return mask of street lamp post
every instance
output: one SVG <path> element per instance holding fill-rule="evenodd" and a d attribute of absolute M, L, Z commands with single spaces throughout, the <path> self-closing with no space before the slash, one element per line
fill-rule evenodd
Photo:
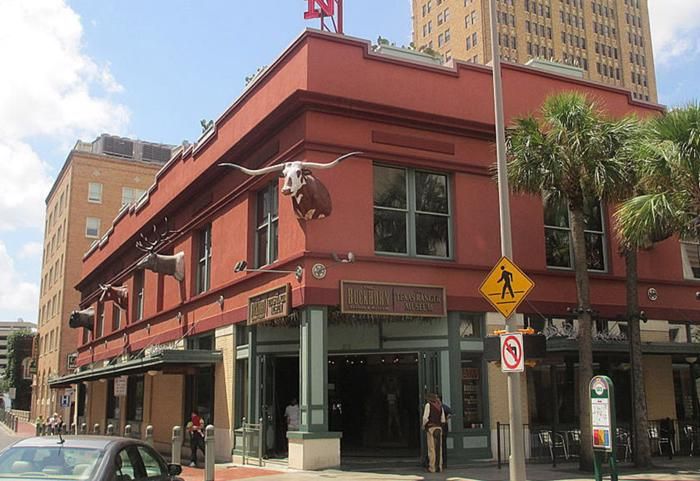
<path fill-rule="evenodd" d="M 490 0 L 490 28 L 493 74 L 493 80 L 497 159 L 497 175 L 498 183 L 501 251 L 502 255 L 512 260 L 512 240 L 510 218 L 509 193 L 506 160 L 505 131 L 501 75 L 500 56 L 497 32 L 497 13 L 496 0 Z M 521 388 L 519 372 L 509 372 L 507 380 L 509 409 L 510 439 L 510 448 L 509 471 L 511 481 L 525 481 L 526 475 L 524 454 L 523 431 L 521 412 Z M 516 330 L 516 315 L 514 311 L 506 320 L 507 331 L 512 332 Z"/>

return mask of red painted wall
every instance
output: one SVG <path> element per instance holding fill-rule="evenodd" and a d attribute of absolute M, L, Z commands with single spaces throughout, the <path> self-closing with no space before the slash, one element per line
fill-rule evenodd
<path fill-rule="evenodd" d="M 149 345 L 245 320 L 248 296 L 291 282 L 293 304 L 339 304 L 339 280 L 446 285 L 449 310 L 490 310 L 477 291 L 488 270 L 500 256 L 497 189 L 490 170 L 495 161 L 490 69 L 461 63 L 454 69 L 418 65 L 368 53 L 368 43 L 307 31 L 216 122 L 215 136 L 173 161 L 160 174 L 145 207 L 131 212 L 117 223 L 108 241 L 85 259 L 80 287 L 86 304 L 94 301 L 96 282 L 132 282 L 130 268 L 140 255 L 132 246 L 139 232 L 168 215 L 172 228 L 181 231 L 167 251 L 186 253 L 187 274 L 182 286 L 172 278 L 147 272 L 144 320 L 130 323 L 91 346 L 80 347 L 79 364 L 119 355 L 126 345 L 133 352 Z M 373 162 L 423 168 L 451 174 L 452 211 L 454 256 L 452 260 L 428 260 L 374 255 L 373 230 Z M 331 193 L 334 213 L 324 220 L 300 221 L 294 216 L 290 198 L 279 196 L 279 259 L 272 268 L 292 271 L 298 263 L 307 269 L 301 283 L 292 274 L 234 273 L 232 268 L 240 259 L 254 265 L 255 192 L 278 179 L 274 174 L 254 178 L 216 165 L 224 161 L 255 167 L 295 160 L 327 162 L 350 150 L 364 151 L 362 156 L 348 159 L 334 169 L 314 171 Z M 515 261 L 538 283 L 522 310 L 526 312 L 562 313 L 576 303 L 573 273 L 546 269 L 542 201 L 537 196 L 511 196 Z M 660 107 L 633 102 L 627 92 L 512 65 L 504 65 L 506 118 L 535 111 L 548 94 L 565 89 L 581 89 L 598 98 L 613 116 L 633 112 L 641 116 L 658 114 Z M 695 283 L 683 280 L 679 243 L 671 239 L 640 255 L 641 301 L 651 318 L 680 319 L 696 315 Z M 592 297 L 595 307 L 608 316 L 624 313 L 624 261 L 619 257 L 608 214 L 609 273 L 592 275 Z M 198 296 L 193 293 L 197 230 L 211 222 L 213 240 L 211 290 Z M 328 265 L 328 276 L 321 281 L 311 277 L 309 268 L 318 261 Z M 338 264 L 331 260 L 331 253 L 345 254 L 350 250 L 358 257 L 355 264 Z M 650 285 L 659 290 L 659 300 L 652 304 L 643 294 Z M 120 277 L 113 279 L 119 260 L 126 266 Z"/>

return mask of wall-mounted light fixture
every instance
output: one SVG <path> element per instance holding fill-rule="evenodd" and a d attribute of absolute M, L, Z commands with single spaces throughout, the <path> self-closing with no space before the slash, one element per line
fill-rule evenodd
<path fill-rule="evenodd" d="M 241 260 L 236 263 L 234 267 L 234 272 L 255 272 L 278 273 L 282 273 L 287 274 L 291 273 L 295 274 L 295 276 L 298 282 L 302 282 L 303 274 L 304 269 L 301 265 L 297 265 L 296 269 L 292 271 L 292 270 L 265 269 L 257 268 L 248 268 L 247 262 L 245 260 Z"/>
<path fill-rule="evenodd" d="M 220 295 L 217 301 L 221 309 L 223 309 L 224 303 L 224 296 L 222 295 Z"/>

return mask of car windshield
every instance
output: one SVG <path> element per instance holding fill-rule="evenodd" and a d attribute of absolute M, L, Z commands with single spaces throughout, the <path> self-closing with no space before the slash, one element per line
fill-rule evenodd
<path fill-rule="evenodd" d="M 59 446 L 19 446 L 10 448 L 0 456 L 0 479 L 12 478 L 17 479 L 68 480 L 81 480 L 90 479 L 103 454 L 102 450 L 91 448 L 68 448 Z"/>

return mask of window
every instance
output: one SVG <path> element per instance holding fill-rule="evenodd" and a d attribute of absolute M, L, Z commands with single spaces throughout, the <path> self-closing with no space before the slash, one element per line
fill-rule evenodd
<path fill-rule="evenodd" d="M 483 394 L 482 371 L 481 360 L 479 357 L 462 354 L 461 364 L 463 408 L 463 427 L 469 429 L 478 429 L 484 427 L 483 410 L 483 405 L 484 401 Z"/>
<path fill-rule="evenodd" d="M 88 201 L 94 203 L 102 203 L 102 189 L 103 187 L 101 183 L 96 183 L 90 182 L 88 192 Z"/>
<path fill-rule="evenodd" d="M 143 421 L 144 378 L 143 375 L 139 375 L 137 376 L 129 376 L 127 383 L 127 421 Z"/>
<path fill-rule="evenodd" d="M 143 318 L 144 296 L 144 270 L 137 270 L 134 275 L 134 284 L 133 288 L 134 296 L 134 319 L 138 321 Z"/>
<path fill-rule="evenodd" d="M 135 188 L 127 187 L 122 187 L 122 199 L 121 204 L 122 206 L 131 204 L 137 201 L 143 194 L 145 190 Z"/>
<path fill-rule="evenodd" d="M 155 454 L 150 449 L 143 446 L 138 446 L 137 449 L 141 457 L 145 471 L 146 477 L 149 479 L 168 479 L 168 473 L 166 468 Z"/>
<path fill-rule="evenodd" d="M 118 330 L 120 326 L 121 316 L 121 310 L 118 305 L 114 302 L 113 301 L 112 312 L 112 331 L 114 331 Z"/>
<path fill-rule="evenodd" d="M 700 244 L 696 240 L 689 239 L 680 241 L 681 249 L 684 278 L 689 279 L 700 279 Z"/>
<path fill-rule="evenodd" d="M 548 267 L 573 268 L 573 257 L 570 222 L 570 214 L 566 200 L 549 198 L 544 203 L 545 244 Z M 585 226 L 584 232 L 588 258 L 587 263 L 589 270 L 598 271 L 606 271 L 605 231 L 602 216 L 602 205 L 597 200 L 594 204 L 584 207 Z"/>
<path fill-rule="evenodd" d="M 99 238 L 100 222 L 100 218 L 88 217 L 87 216 L 86 221 L 85 237 L 90 238 Z"/>
<path fill-rule="evenodd" d="M 278 257 L 278 187 L 276 181 L 257 193 L 256 212 L 256 267 L 260 267 L 274 262 Z"/>
<path fill-rule="evenodd" d="M 481 338 L 481 327 L 483 316 L 484 315 L 461 312 L 459 314 L 459 336 L 462 338 Z"/>
<path fill-rule="evenodd" d="M 98 301 L 97 306 L 97 312 L 94 338 L 97 339 L 103 336 L 104 332 L 104 303 Z"/>
<path fill-rule="evenodd" d="M 211 279 L 211 223 L 199 231 L 198 236 L 198 252 L 196 293 L 199 294 L 209 290 Z"/>
<path fill-rule="evenodd" d="M 386 166 L 374 165 L 374 227 L 375 251 L 379 253 L 402 254 L 414 256 L 425 256 L 446 258 L 451 256 L 450 247 L 450 217 L 448 175 Z"/>

